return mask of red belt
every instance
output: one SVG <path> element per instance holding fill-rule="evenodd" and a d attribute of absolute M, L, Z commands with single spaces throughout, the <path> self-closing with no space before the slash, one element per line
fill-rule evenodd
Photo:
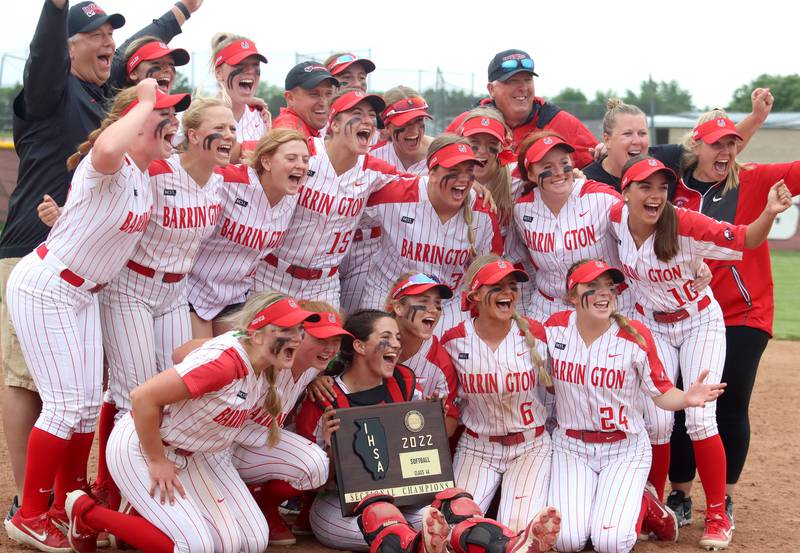
<path fill-rule="evenodd" d="M 618 430 L 609 432 L 597 431 L 578 430 L 568 429 L 566 431 L 566 435 L 572 438 L 580 440 L 589 443 L 610 443 L 620 441 L 626 439 L 627 437 L 626 433 Z"/>
<path fill-rule="evenodd" d="M 139 274 L 149 278 L 153 278 L 157 272 L 153 269 L 145 267 L 130 259 L 127 263 L 127 267 L 131 270 Z M 173 283 L 181 281 L 186 276 L 185 274 L 167 273 L 163 273 L 162 281 L 165 283 Z"/>
<path fill-rule="evenodd" d="M 671 312 L 660 312 L 656 311 L 652 312 L 652 316 L 653 320 L 659 323 L 675 323 L 688 318 L 692 315 L 690 313 L 686 308 Z M 711 298 L 706 294 L 697 304 L 697 311 L 699 312 L 703 310 L 711 304 Z M 640 314 L 645 315 L 644 309 L 637 303 L 635 307 Z"/>
<path fill-rule="evenodd" d="M 467 434 L 473 437 L 487 439 L 491 442 L 506 446 L 516 445 L 525 442 L 527 432 L 533 430 L 536 437 L 539 437 L 544 431 L 544 426 L 539 426 L 526 431 L 522 431 L 500 436 L 482 436 L 468 429 L 465 430 Z"/>
<path fill-rule="evenodd" d="M 175 447 L 170 444 L 164 440 L 162 440 L 162 444 L 167 447 L 172 449 L 175 454 L 182 457 L 188 457 L 193 456 L 194 452 L 187 450 Z"/>
<path fill-rule="evenodd" d="M 296 278 L 303 280 L 317 280 L 323 277 L 324 273 L 323 269 L 318 269 L 306 268 L 294 265 L 290 265 L 286 270 L 286 273 Z M 264 261 L 274 267 L 278 268 L 278 258 L 272 254 L 268 254 L 264 259 Z M 328 269 L 328 277 L 334 276 L 338 270 L 338 266 Z"/>
<path fill-rule="evenodd" d="M 59 275 L 63 280 L 75 287 L 80 288 L 85 284 L 86 280 L 67 268 L 61 271 Z M 49 251 L 45 243 L 42 243 L 36 250 L 37 255 L 43 260 L 44 260 Z M 98 284 L 87 291 L 93 294 L 98 292 L 103 289 L 106 285 L 105 283 L 101 284 Z"/>
<path fill-rule="evenodd" d="M 382 233 L 382 227 L 372 227 L 368 236 L 367 239 L 374 239 L 380 237 Z M 357 229 L 353 235 L 352 242 L 359 242 L 365 239 L 363 229 Z"/>

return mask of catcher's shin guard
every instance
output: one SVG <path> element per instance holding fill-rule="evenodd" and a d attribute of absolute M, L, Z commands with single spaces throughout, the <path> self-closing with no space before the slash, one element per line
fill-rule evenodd
<path fill-rule="evenodd" d="M 415 535 L 417 534 L 410 526 L 403 515 L 394 504 L 394 498 L 390 495 L 375 493 L 364 497 L 354 510 L 354 514 L 358 516 L 357 523 L 367 543 L 372 547 L 379 537 L 390 527 L 395 526 L 406 527 Z M 399 528 L 398 531 L 390 534 L 395 535 L 406 534 Z M 387 546 L 395 540 L 387 541 Z M 392 551 L 391 548 L 385 551 Z"/>
<path fill-rule="evenodd" d="M 513 542 L 515 534 L 508 528 L 494 520 L 478 517 L 473 517 L 457 524 L 451 531 L 449 540 L 450 549 L 456 553 L 505 553 Z"/>
<path fill-rule="evenodd" d="M 472 495 L 460 488 L 453 487 L 437 493 L 431 505 L 439 510 L 451 526 L 473 517 L 482 517 L 483 515 L 479 507 L 474 501 Z"/>

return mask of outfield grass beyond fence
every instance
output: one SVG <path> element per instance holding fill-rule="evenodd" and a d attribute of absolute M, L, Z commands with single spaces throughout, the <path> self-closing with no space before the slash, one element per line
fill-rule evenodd
<path fill-rule="evenodd" d="M 800 252 L 786 251 L 775 251 L 771 252 L 772 260 L 772 269 L 775 287 L 775 304 L 774 337 L 778 339 L 800 340 Z"/>

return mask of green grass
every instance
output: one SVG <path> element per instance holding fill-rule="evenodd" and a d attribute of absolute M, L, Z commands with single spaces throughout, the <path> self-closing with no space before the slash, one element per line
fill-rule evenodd
<path fill-rule="evenodd" d="M 800 252 L 792 251 L 772 251 L 771 255 L 772 259 L 772 267 L 775 289 L 774 295 L 775 301 L 774 336 L 777 339 L 800 340 L 800 278 Z"/>

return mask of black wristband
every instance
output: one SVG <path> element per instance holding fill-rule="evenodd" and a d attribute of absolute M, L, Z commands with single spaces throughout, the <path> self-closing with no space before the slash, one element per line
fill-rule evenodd
<path fill-rule="evenodd" d="M 181 12 L 186 20 L 187 20 L 191 17 L 191 13 L 189 10 L 186 5 L 179 1 L 175 3 L 175 7 L 177 7 Z"/>

